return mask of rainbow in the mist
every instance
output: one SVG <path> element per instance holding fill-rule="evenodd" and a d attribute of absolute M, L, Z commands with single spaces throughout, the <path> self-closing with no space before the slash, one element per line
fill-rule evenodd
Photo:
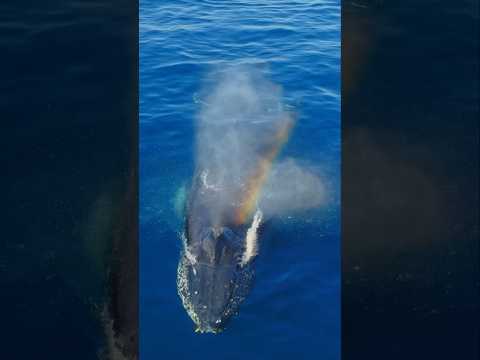
<path fill-rule="evenodd" d="M 290 134 L 294 124 L 294 118 L 290 114 L 287 120 L 280 126 L 276 134 L 275 133 L 273 144 L 267 151 L 264 156 L 259 159 L 258 164 L 254 171 L 252 176 L 248 179 L 245 191 L 239 206 L 236 211 L 234 219 L 235 225 L 239 225 L 243 224 L 252 216 L 261 193 L 262 187 L 265 183 L 268 177 L 270 170 L 275 159 L 280 152 L 283 146 L 288 140 Z"/>

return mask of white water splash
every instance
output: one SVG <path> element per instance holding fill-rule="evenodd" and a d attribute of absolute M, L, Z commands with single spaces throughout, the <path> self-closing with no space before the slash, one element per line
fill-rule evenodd
<path fill-rule="evenodd" d="M 260 224 L 263 216 L 262 211 L 258 209 L 255 214 L 253 219 L 252 224 L 247 231 L 245 241 L 245 251 L 242 257 L 241 266 L 246 265 L 251 259 L 257 255 L 257 248 L 258 250 L 257 241 L 257 231 Z"/>
<path fill-rule="evenodd" d="M 201 176 L 202 183 L 204 188 L 208 190 L 219 191 L 220 189 L 219 187 L 214 184 L 208 184 L 207 182 L 208 170 L 204 170 L 206 171 L 202 171 Z"/>

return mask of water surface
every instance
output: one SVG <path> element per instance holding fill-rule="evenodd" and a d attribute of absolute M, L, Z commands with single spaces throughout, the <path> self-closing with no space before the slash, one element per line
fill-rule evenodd
<path fill-rule="evenodd" d="M 140 280 L 140 354 L 143 359 L 205 357 L 215 356 L 224 359 L 309 358 L 338 359 L 340 350 L 340 277 L 339 208 L 340 113 L 340 3 L 336 1 L 228 1 L 163 1 L 141 0 L 140 5 Z M 297 110 L 299 117 L 293 133 L 281 156 L 302 159 L 318 167 L 331 188 L 329 206 L 273 221 L 268 237 L 260 244 L 260 254 L 256 260 L 256 280 L 251 293 L 225 331 L 218 335 L 194 334 L 194 325 L 183 308 L 176 289 L 176 272 L 182 244 L 179 235 L 183 228 L 183 218 L 175 209 L 179 191 L 191 178 L 193 170 L 194 126 L 195 116 L 201 105 L 198 100 L 204 86 L 207 74 L 218 66 L 248 64 L 262 69 L 272 81 L 283 87 L 285 104 Z"/>

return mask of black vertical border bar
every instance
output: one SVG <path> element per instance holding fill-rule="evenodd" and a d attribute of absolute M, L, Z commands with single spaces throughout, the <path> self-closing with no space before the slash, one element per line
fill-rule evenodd
<path fill-rule="evenodd" d="M 477 0 L 452 2 L 422 1 L 344 0 L 342 4 L 342 356 L 343 360 L 364 359 L 421 359 L 425 358 L 475 360 L 479 358 L 479 211 L 479 13 Z"/>

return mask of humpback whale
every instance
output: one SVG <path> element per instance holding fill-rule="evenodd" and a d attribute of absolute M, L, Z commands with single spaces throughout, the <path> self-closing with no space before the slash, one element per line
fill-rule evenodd
<path fill-rule="evenodd" d="M 184 237 L 184 250 L 179 264 L 177 280 L 178 290 L 184 306 L 190 316 L 197 326 L 197 332 L 221 332 L 228 320 L 236 311 L 249 290 L 253 277 L 252 261 L 257 252 L 257 238 L 262 222 L 262 211 L 257 206 L 257 200 L 260 189 L 265 181 L 272 161 L 285 141 L 293 122 L 292 117 L 285 117 L 276 121 L 277 128 L 269 140 L 256 151 L 255 161 L 249 166 L 245 166 L 242 170 L 249 175 L 241 177 L 232 177 L 230 172 L 219 179 L 218 169 L 200 168 L 195 174 L 187 205 L 187 216 Z M 212 172 L 218 175 L 214 177 L 208 175 Z"/>
<path fill-rule="evenodd" d="M 191 196 L 188 202 L 188 212 L 184 240 L 184 249 L 178 268 L 178 290 L 184 306 L 190 316 L 197 326 L 197 331 L 217 333 L 223 329 L 227 321 L 237 310 L 239 305 L 248 292 L 253 276 L 253 272 L 249 263 L 242 263 L 245 245 L 244 241 L 247 231 L 246 226 L 242 224 L 238 225 L 231 221 L 226 221 L 222 224 L 214 223 L 208 215 L 209 202 L 215 201 L 215 190 L 206 188 L 198 175 L 194 180 Z"/>
<path fill-rule="evenodd" d="M 183 234 L 183 247 L 177 271 L 177 289 L 184 307 L 196 326 L 196 331 L 215 333 L 222 331 L 230 318 L 237 312 L 240 305 L 248 293 L 253 281 L 253 262 L 258 252 L 258 242 L 262 228 L 268 219 L 289 209 L 310 207 L 318 204 L 318 195 L 321 191 L 316 177 L 303 171 L 292 162 L 288 162 L 271 172 L 274 163 L 294 124 L 295 117 L 289 111 L 285 111 L 281 103 L 280 87 L 265 80 L 259 74 L 248 69 L 234 69 L 225 72 L 223 77 L 207 99 L 197 121 L 195 171 L 185 205 L 185 228 Z M 290 175 L 286 177 L 277 176 L 271 177 L 271 173 L 278 174 L 278 170 Z"/>

